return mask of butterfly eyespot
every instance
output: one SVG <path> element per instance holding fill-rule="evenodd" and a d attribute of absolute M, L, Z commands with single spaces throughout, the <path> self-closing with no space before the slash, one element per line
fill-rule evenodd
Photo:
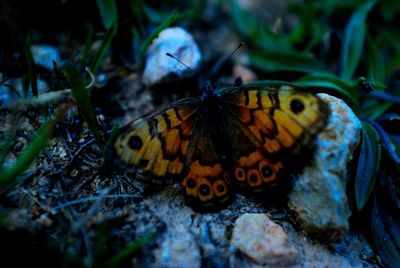
<path fill-rule="evenodd" d="M 140 150 L 142 148 L 143 144 L 143 143 L 140 137 L 138 136 L 131 136 L 129 139 L 128 144 L 129 148 L 131 148 L 133 150 Z"/>
<path fill-rule="evenodd" d="M 273 171 L 271 167 L 267 165 L 266 165 L 262 167 L 261 170 L 261 174 L 263 178 L 268 178 L 272 176 L 273 175 Z"/>
<path fill-rule="evenodd" d="M 290 103 L 290 108 L 293 113 L 297 114 L 301 112 L 305 109 L 305 106 L 302 100 L 298 99 L 293 99 Z"/>
<path fill-rule="evenodd" d="M 227 184 L 230 184 L 231 182 L 231 178 L 229 174 L 225 172 L 224 175 L 224 179 Z"/>
<path fill-rule="evenodd" d="M 204 196 L 208 196 L 209 195 L 211 191 L 210 192 L 210 187 L 208 185 L 202 184 L 204 185 L 200 185 L 199 190 L 200 195 Z"/>
<path fill-rule="evenodd" d="M 218 197 L 223 195 L 226 194 L 227 190 L 227 188 L 225 184 L 222 180 L 220 180 L 216 181 L 213 185 L 213 190 L 216 196 L 218 196 Z"/>
<path fill-rule="evenodd" d="M 192 189 L 196 186 L 196 182 L 193 178 L 189 178 L 187 181 L 187 187 Z"/>
<path fill-rule="evenodd" d="M 217 188 L 218 192 L 224 192 L 225 188 L 223 185 L 218 185 Z"/>
<path fill-rule="evenodd" d="M 235 173 L 235 175 L 238 181 L 244 181 L 245 179 L 245 173 L 243 169 L 241 168 L 236 168 Z"/>
<path fill-rule="evenodd" d="M 261 185 L 262 183 L 262 181 L 259 174 L 258 170 L 253 170 L 255 169 L 248 171 L 247 176 L 247 180 L 249 185 L 253 187 L 256 187 Z"/>

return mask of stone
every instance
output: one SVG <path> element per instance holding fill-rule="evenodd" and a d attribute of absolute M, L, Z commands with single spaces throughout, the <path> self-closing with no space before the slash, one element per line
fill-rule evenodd
<path fill-rule="evenodd" d="M 32 45 L 31 48 L 32 53 L 35 64 L 50 70 L 53 70 L 53 61 L 57 63 L 61 68 L 62 65 L 61 58 L 58 51 L 55 47 L 48 45 Z"/>
<path fill-rule="evenodd" d="M 316 237 L 332 241 L 336 240 L 340 240 L 343 235 L 349 228 L 348 220 L 351 214 L 346 194 L 346 181 L 348 174 L 347 167 L 353 157 L 353 153 L 359 142 L 360 137 L 361 123 L 357 117 L 347 105 L 342 100 L 326 94 L 319 94 L 320 98 L 329 104 L 331 114 L 326 127 L 317 137 L 315 142 L 316 148 L 313 162 L 310 166 L 305 167 L 303 171 L 295 180 L 293 188 L 289 195 L 288 208 L 295 219 L 307 233 Z"/>
<path fill-rule="evenodd" d="M 195 268 L 197 267 L 201 267 L 201 254 L 200 249 L 195 238 L 191 232 L 183 225 L 177 225 L 173 226 L 169 226 L 165 238 L 161 243 L 158 249 L 155 250 L 155 262 L 154 267 L 191 267 Z"/>
<path fill-rule="evenodd" d="M 275 223 L 265 214 L 245 213 L 236 220 L 231 240 L 231 246 L 235 247 L 245 255 L 253 260 L 258 264 L 263 265 L 291 265 L 295 264 L 298 258 L 298 252 L 281 226 Z"/>
<path fill-rule="evenodd" d="M 17 101 L 22 97 L 20 96 L 24 96 L 23 83 L 23 79 L 21 78 L 14 78 L 7 80 L 6 86 L 5 84 L 0 85 L 0 108 L 10 108 L 11 104 L 16 102 Z M 46 82 L 44 80 L 38 79 L 37 80 L 38 94 L 40 95 L 48 90 L 48 86 Z M 32 97 L 32 88 L 33 87 L 29 86 L 28 91 L 28 97 Z"/>
<path fill-rule="evenodd" d="M 195 70 L 199 68 L 201 61 L 201 51 L 191 35 L 187 31 L 180 27 L 173 27 L 163 30 L 149 47 L 147 53 L 146 64 L 142 78 L 142 82 L 147 86 L 152 86 L 159 83 L 172 81 L 175 78 L 182 78 L 192 75 Z M 170 53 L 182 62 L 193 70 L 189 69 L 175 59 L 167 56 L 166 53 Z"/>

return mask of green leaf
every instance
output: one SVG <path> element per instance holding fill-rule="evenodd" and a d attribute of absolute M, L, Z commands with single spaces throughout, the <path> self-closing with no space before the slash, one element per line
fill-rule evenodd
<path fill-rule="evenodd" d="M 378 118 L 382 115 L 389 109 L 393 106 L 392 102 L 383 101 L 378 99 L 370 98 L 369 98 L 362 102 L 362 105 L 361 110 L 363 116 L 370 119 L 370 120 L 374 120 Z"/>
<path fill-rule="evenodd" d="M 379 256 L 384 264 L 388 267 L 397 267 L 400 262 L 400 254 L 399 250 L 400 244 L 400 226 L 398 220 L 388 213 L 384 211 L 384 207 L 378 202 L 377 197 L 374 203 L 372 211 L 371 223 L 372 243 L 376 252 Z"/>
<path fill-rule="evenodd" d="M 385 45 L 380 48 L 385 49 L 385 54 L 388 54 L 385 58 L 385 64 L 386 76 L 390 76 L 399 69 L 400 55 L 400 30 L 396 27 L 388 27 L 388 25 L 374 25 L 375 32 L 379 33 L 379 39 L 381 44 Z M 375 39 L 377 37 L 373 36 Z"/>
<path fill-rule="evenodd" d="M 103 26 L 106 29 L 110 29 L 113 24 L 117 25 L 118 18 L 117 13 L 117 9 L 116 5 L 115 0 L 96 0 L 97 5 L 102 20 Z"/>
<path fill-rule="evenodd" d="M 155 235 L 156 234 L 152 233 L 150 234 L 144 235 L 137 238 L 133 241 L 129 243 L 126 247 L 115 255 L 115 256 L 111 257 L 107 263 L 107 267 L 117 267 L 121 262 L 122 261 L 130 255 L 140 249 L 144 246 L 150 242 L 155 239 Z"/>
<path fill-rule="evenodd" d="M 90 94 L 90 90 L 86 88 L 86 82 L 82 77 L 80 73 L 78 73 L 76 69 L 71 66 L 67 66 L 64 71 L 63 71 L 66 77 L 69 84 L 71 85 L 72 93 L 76 101 L 79 114 L 84 118 L 87 123 L 89 128 L 96 139 L 98 145 L 101 147 L 103 143 L 100 136 L 97 126 L 97 122 L 96 118 L 91 102 Z"/>
<path fill-rule="evenodd" d="M 114 36 L 116 32 L 116 24 L 112 24 L 108 30 L 102 42 L 100 47 L 95 56 L 91 66 L 90 69 L 92 73 L 96 73 L 101 61 L 105 55 L 109 48 L 111 41 Z"/>
<path fill-rule="evenodd" d="M 325 25 L 317 21 L 318 17 L 315 12 L 314 3 L 316 1 L 310 0 L 306 0 L 301 5 L 300 10 L 293 12 L 300 15 L 299 24 L 293 29 L 288 37 L 291 44 L 296 46 L 296 48 L 301 47 L 303 51 L 309 51 L 319 43 L 329 28 Z"/>
<path fill-rule="evenodd" d="M 83 55 L 81 60 L 83 61 L 81 62 L 88 62 L 86 61 L 88 58 L 89 54 L 91 46 L 92 46 L 94 34 L 94 30 L 93 25 L 90 25 L 87 36 L 84 48 L 83 49 Z"/>
<path fill-rule="evenodd" d="M 363 51 L 364 42 L 366 33 L 366 19 L 369 12 L 375 4 L 377 0 L 370 0 L 365 3 L 356 10 L 351 17 L 345 29 L 340 60 L 340 64 L 341 70 L 340 77 L 346 80 L 351 80 L 358 65 Z"/>
<path fill-rule="evenodd" d="M 14 111 L 14 113 L 12 113 L 10 117 L 11 119 L 8 127 L 5 133 L 3 140 L 0 144 L 0 170 L 3 165 L 8 153 L 11 149 L 14 139 L 16 135 L 17 125 L 17 115 Z"/>
<path fill-rule="evenodd" d="M 56 119 L 48 119 L 38 130 L 35 136 L 29 144 L 24 150 L 18 157 L 16 161 L 9 167 L 4 167 L 0 169 L 0 188 L 5 187 L 14 181 L 23 171 L 27 169 L 36 158 L 42 150 L 46 145 L 54 128 L 56 123 Z"/>
<path fill-rule="evenodd" d="M 37 76 L 36 69 L 33 56 L 31 50 L 30 45 L 31 47 L 31 39 L 29 35 L 25 41 L 24 54 L 27 65 L 27 69 L 26 80 L 25 88 L 28 84 L 31 86 L 32 90 L 32 95 L 37 96 L 38 94 Z M 27 94 L 28 86 L 24 91 L 25 96 L 27 96 Z"/>
<path fill-rule="evenodd" d="M 329 74 L 324 74 L 313 74 L 307 75 L 295 81 L 295 83 L 301 86 L 306 87 L 312 87 L 326 89 L 332 91 L 341 97 L 353 110 L 353 111 L 357 113 L 359 109 L 359 96 L 358 85 L 354 86 L 347 82 L 333 75 Z"/>
<path fill-rule="evenodd" d="M 355 198 L 357 209 L 360 210 L 364 207 L 368 200 L 371 194 L 375 184 L 376 173 L 378 169 L 380 164 L 381 154 L 381 148 L 379 135 L 376 131 L 371 125 L 366 122 L 362 122 L 362 126 L 363 130 L 362 132 L 360 153 L 355 180 Z"/>
<path fill-rule="evenodd" d="M 280 36 L 271 30 L 262 20 L 258 19 L 252 14 L 244 10 L 238 3 L 238 1 L 232 0 L 228 2 L 231 10 L 230 14 L 231 14 L 232 23 L 237 30 L 245 39 L 250 40 L 253 45 L 261 48 L 265 51 L 278 50 L 282 50 L 288 51 L 292 50 L 292 48 L 288 38 L 284 38 Z"/>
<path fill-rule="evenodd" d="M 141 55 L 141 45 L 143 42 L 140 34 L 138 30 L 135 26 L 132 26 L 131 29 L 132 36 L 133 38 L 133 51 L 134 59 L 138 61 L 139 61 L 139 67 L 141 64 L 141 62 L 144 55 Z"/>
<path fill-rule="evenodd" d="M 129 5 L 130 5 L 130 9 L 133 14 L 134 17 L 137 22 L 139 22 L 143 21 L 143 14 L 144 0 L 130 0 Z"/>
<path fill-rule="evenodd" d="M 160 33 L 167 28 L 177 19 L 178 15 L 179 14 L 178 9 L 175 9 L 171 15 L 167 18 L 167 20 L 154 31 L 151 34 L 143 43 L 141 48 L 141 52 L 140 53 L 142 57 L 144 56 L 147 49 L 153 41 L 156 37 L 157 38 Z"/>
<path fill-rule="evenodd" d="M 366 61 L 368 77 L 373 78 L 375 81 L 382 82 L 385 80 L 385 64 L 383 56 L 378 46 L 371 37 L 370 35 L 367 35 L 366 44 Z"/>
<path fill-rule="evenodd" d="M 250 65 L 262 71 L 267 72 L 287 71 L 290 72 L 294 71 L 298 72 L 311 73 L 318 73 L 329 72 L 327 68 L 319 61 L 310 55 L 308 54 L 295 52 L 281 51 L 274 51 L 272 52 L 254 52 L 250 53 Z"/>

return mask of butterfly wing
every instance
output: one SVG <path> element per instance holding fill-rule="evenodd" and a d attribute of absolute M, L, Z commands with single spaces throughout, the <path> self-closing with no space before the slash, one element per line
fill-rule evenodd
<path fill-rule="evenodd" d="M 223 203 L 229 200 L 231 179 L 229 173 L 220 161 L 220 157 L 216 154 L 215 145 L 209 131 L 210 126 L 206 125 L 204 120 L 200 120 L 197 126 L 191 141 L 190 148 L 190 157 L 186 166 L 187 168 L 184 173 L 182 183 L 188 201 L 194 205 L 200 207 L 213 207 Z"/>
<path fill-rule="evenodd" d="M 313 94 L 302 92 L 289 87 L 279 89 L 261 86 L 257 87 L 241 87 L 229 92 L 224 95 L 224 105 L 227 117 L 231 125 L 230 131 L 233 144 L 238 144 L 235 149 L 233 176 L 237 181 L 257 191 L 262 189 L 267 185 L 275 184 L 288 167 L 294 164 L 290 162 L 301 160 L 298 156 L 300 151 L 309 145 L 313 137 L 320 132 L 326 123 L 329 114 L 329 110 L 326 104 Z"/>
<path fill-rule="evenodd" d="M 182 173 L 188 152 L 190 138 L 195 128 L 198 109 L 198 103 L 197 99 L 184 99 L 161 109 L 157 112 L 137 119 L 122 128 L 112 143 L 111 153 L 109 157 L 112 161 L 124 164 L 121 166 L 131 172 L 141 172 L 153 175 L 162 178 L 168 175 L 178 175 Z"/>
<path fill-rule="evenodd" d="M 216 154 L 205 122 L 201 120 L 200 99 L 190 98 L 172 104 L 156 113 L 137 119 L 121 129 L 112 144 L 111 153 L 108 158 L 114 162 L 121 163 L 123 168 L 127 168 L 131 173 L 152 175 L 158 183 L 164 181 L 166 177 L 176 177 L 180 179 L 187 199 L 199 207 L 212 206 L 216 203 L 221 203 L 227 199 L 229 191 L 228 186 L 230 182 L 230 178 L 219 162 Z"/>

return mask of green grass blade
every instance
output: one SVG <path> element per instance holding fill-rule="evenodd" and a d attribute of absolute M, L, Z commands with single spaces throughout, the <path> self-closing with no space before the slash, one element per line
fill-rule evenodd
<path fill-rule="evenodd" d="M 385 62 L 382 54 L 378 46 L 372 38 L 372 37 L 368 35 L 366 41 L 366 61 L 368 77 L 373 79 L 378 82 L 384 82 L 385 78 L 385 71 L 386 67 L 385 66 Z"/>
<path fill-rule="evenodd" d="M 13 141 L 15 137 L 16 133 L 17 124 L 15 118 L 16 120 L 16 114 L 12 114 L 11 118 L 12 118 L 8 128 L 5 132 L 5 135 L 3 140 L 0 144 L 0 169 L 1 169 L 8 154 L 12 146 Z"/>
<path fill-rule="evenodd" d="M 111 143 L 116 137 L 119 131 L 119 124 L 115 124 L 112 129 L 111 132 L 111 133 L 107 141 L 106 142 L 104 147 L 105 151 L 102 153 L 105 154 L 107 149 L 108 148 L 112 145 Z"/>
<path fill-rule="evenodd" d="M 399 247 L 400 241 L 395 241 L 395 237 L 392 237 L 391 233 L 387 229 L 388 224 L 392 228 L 399 228 L 398 222 L 395 226 L 385 221 L 398 221 L 398 219 L 384 212 L 384 207 L 382 207 L 378 200 L 375 200 L 372 211 L 371 219 L 372 225 L 371 223 L 372 243 L 374 246 L 376 252 L 379 256 L 384 264 L 388 267 L 397 267 L 400 262 L 400 256 Z M 397 232 L 400 232 L 398 229 Z"/>
<path fill-rule="evenodd" d="M 109 29 L 112 25 L 117 23 L 118 20 L 117 9 L 116 5 L 115 0 L 96 0 L 97 5 L 102 21 L 102 23 L 105 29 Z"/>
<path fill-rule="evenodd" d="M 154 31 L 152 32 L 148 38 L 146 38 L 142 44 L 140 52 L 140 55 L 143 57 L 145 54 L 147 49 L 155 38 L 157 38 L 160 33 L 167 28 L 177 19 L 178 15 L 179 14 L 178 9 L 175 9 L 171 15 L 167 18 L 165 22 L 161 25 Z"/>
<path fill-rule="evenodd" d="M 23 171 L 27 169 L 36 158 L 42 150 L 47 144 L 56 123 L 56 119 L 48 119 L 38 130 L 35 136 L 29 144 L 24 150 L 18 157 L 16 161 L 9 167 L 3 167 L 0 171 L 0 188 L 2 188 L 13 182 Z"/>
<path fill-rule="evenodd" d="M 83 79 L 80 73 L 78 73 L 76 69 L 71 66 L 65 68 L 64 73 L 67 79 L 67 80 L 71 87 L 73 96 L 75 98 L 78 109 L 78 111 L 87 123 L 89 128 L 96 139 L 98 145 L 102 148 L 102 143 L 99 132 L 97 126 L 97 122 L 96 118 L 91 102 L 90 93 L 90 89 L 87 89 L 85 79 Z"/>
<path fill-rule="evenodd" d="M 347 25 L 344 33 L 344 37 L 342 47 L 340 60 L 340 64 L 341 70 L 340 77 L 346 80 L 351 80 L 358 65 L 363 51 L 364 43 L 365 38 L 367 29 L 366 23 L 366 19 L 369 12 L 372 9 L 376 2 L 376 0 L 370 0 L 365 3 L 359 7 L 351 17 Z"/>
<path fill-rule="evenodd" d="M 91 47 L 93 42 L 94 34 L 94 30 L 93 25 L 90 25 L 88 31 L 88 33 L 82 55 L 83 55 L 81 61 L 83 62 L 87 62 L 87 61 Z"/>
<path fill-rule="evenodd" d="M 113 37 L 115 36 L 116 32 L 116 25 L 115 23 L 110 26 L 110 27 L 107 31 L 107 32 L 102 42 L 100 47 L 95 56 L 91 66 L 90 69 L 92 73 L 96 73 L 101 61 L 104 57 L 109 48 Z"/>
<path fill-rule="evenodd" d="M 38 94 L 37 75 L 34 61 L 32 53 L 30 46 L 31 46 L 31 40 L 29 35 L 25 43 L 25 46 L 23 51 L 27 65 L 27 75 L 26 80 L 27 78 L 26 85 L 24 86 L 28 86 L 28 81 L 32 89 L 32 95 L 37 96 Z M 27 96 L 27 92 L 28 88 L 24 89 L 25 96 Z"/>
<path fill-rule="evenodd" d="M 347 82 L 333 75 L 329 74 L 310 74 L 299 79 L 294 82 L 300 86 L 307 87 L 312 87 L 326 89 L 335 93 L 340 97 L 352 108 L 354 112 L 358 113 L 359 109 L 359 92 L 358 85 L 354 85 L 354 86 Z"/>
<path fill-rule="evenodd" d="M 131 12 L 132 12 L 134 17 L 136 21 L 140 22 L 143 21 L 143 13 L 144 0 L 130 0 L 129 3 Z"/>
<path fill-rule="evenodd" d="M 133 241 L 129 243 L 126 247 L 115 255 L 115 256 L 111 257 L 107 263 L 108 265 L 106 266 L 111 267 L 117 267 L 121 262 L 122 261 L 130 255 L 138 250 L 147 244 L 155 238 L 155 234 L 150 234 L 144 235 L 142 236 L 137 238 Z"/>
<path fill-rule="evenodd" d="M 369 98 L 362 102 L 361 112 L 363 116 L 371 120 L 375 120 L 385 113 L 388 110 L 393 106 L 392 102 L 383 101 L 378 99 L 373 98 Z"/>
<path fill-rule="evenodd" d="M 374 128 L 369 124 L 365 122 L 362 122 L 362 135 L 360 153 L 358 161 L 358 165 L 356 174 L 355 179 L 355 198 L 357 209 L 360 210 L 363 208 L 369 199 L 375 184 L 376 173 L 380 165 L 381 151 L 380 139 L 378 134 Z"/>

